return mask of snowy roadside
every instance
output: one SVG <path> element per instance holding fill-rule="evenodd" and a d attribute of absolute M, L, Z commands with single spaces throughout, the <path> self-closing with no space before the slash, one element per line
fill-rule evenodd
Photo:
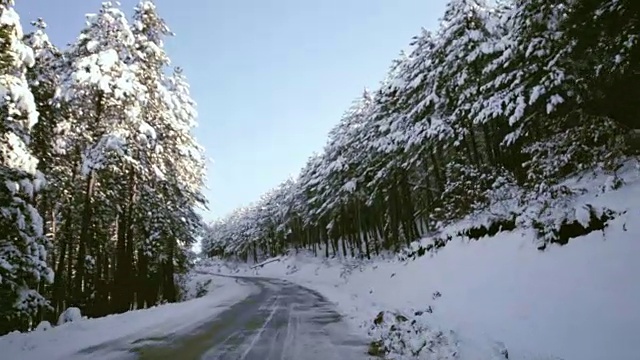
<path fill-rule="evenodd" d="M 285 257 L 251 268 L 246 265 L 210 262 L 209 271 L 235 275 L 271 277 L 285 279 L 318 291 L 335 303 L 348 320 L 367 334 L 375 317 L 382 311 L 410 314 L 427 311 L 425 322 L 446 334 L 451 330 L 456 334 L 456 350 L 461 359 L 487 359 L 473 352 L 505 345 L 511 359 L 562 359 L 567 360 L 636 359 L 640 346 L 634 336 L 640 332 L 640 284 L 637 280 L 640 267 L 637 257 L 640 251 L 640 183 L 635 179 L 629 179 L 628 184 L 619 190 L 584 195 L 574 205 L 576 218 L 588 203 L 597 208 L 609 208 L 622 213 L 605 228 L 573 239 L 565 246 L 551 245 L 544 252 L 538 251 L 533 230 L 502 232 L 492 237 L 474 241 L 455 235 L 456 229 L 452 229 L 453 239 L 435 254 L 430 253 L 411 261 L 402 261 L 395 256 L 367 261 L 316 258 L 307 254 Z"/>
<path fill-rule="evenodd" d="M 208 292 L 206 296 L 179 303 L 162 305 L 151 308 L 93 319 L 85 319 L 75 322 L 71 322 L 45 330 L 38 330 L 27 333 L 13 333 L 0 337 L 1 358 L 5 359 L 37 360 L 44 359 L 55 360 L 70 359 L 79 351 L 123 338 L 129 342 L 149 337 L 160 336 L 187 331 L 201 323 L 210 319 L 251 294 L 255 289 L 250 286 L 236 282 L 235 279 L 198 274 L 191 279 L 194 285 L 199 280 L 214 278 L 208 285 Z"/>

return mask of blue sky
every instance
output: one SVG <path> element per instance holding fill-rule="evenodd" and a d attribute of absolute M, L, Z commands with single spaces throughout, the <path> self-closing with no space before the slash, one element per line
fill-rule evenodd
<path fill-rule="evenodd" d="M 177 36 L 167 41 L 167 50 L 174 64 L 183 67 L 191 85 L 192 95 L 198 104 L 200 126 L 194 132 L 215 163 L 209 165 L 207 194 L 211 210 L 205 213 L 205 218 L 212 219 L 257 199 L 263 193 L 299 170 L 313 151 L 321 151 L 331 126 L 335 125 L 352 100 L 360 94 L 364 87 L 374 88 L 382 80 L 391 61 L 403 49 L 407 48 L 412 36 L 418 34 L 421 27 L 435 29 L 444 10 L 445 0 L 269 0 L 235 1 L 191 0 L 187 1 L 155 0 L 159 11 Z M 48 34 L 57 45 L 64 45 L 72 41 L 83 26 L 85 13 L 98 11 L 101 0 L 17 0 L 17 9 L 26 27 L 28 21 L 42 16 L 49 25 Z M 122 0 L 122 8 L 129 12 L 138 0 Z"/>

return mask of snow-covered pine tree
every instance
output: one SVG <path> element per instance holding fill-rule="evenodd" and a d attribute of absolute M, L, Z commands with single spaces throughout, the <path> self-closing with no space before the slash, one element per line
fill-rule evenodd
<path fill-rule="evenodd" d="M 493 126 L 501 136 L 505 127 L 510 128 L 501 141 L 508 150 L 506 160 L 501 162 L 506 168 L 513 172 L 520 183 L 526 183 L 530 176 L 521 165 L 529 156 L 522 150 L 526 145 L 551 135 L 543 129 L 556 122 L 575 106 L 575 101 L 573 89 L 575 80 L 571 73 L 570 65 L 567 61 L 572 44 L 564 35 L 562 23 L 569 11 L 567 0 L 542 1 L 516 0 L 506 5 L 500 12 L 500 22 L 494 26 L 501 36 L 486 48 L 494 54 L 484 69 L 485 79 L 474 107 L 474 117 L 477 122 L 496 124 Z"/>
<path fill-rule="evenodd" d="M 40 171 L 45 174 L 49 174 L 49 167 L 56 158 L 50 151 L 55 125 L 55 109 L 51 101 L 59 84 L 57 72 L 60 58 L 60 52 L 49 40 L 46 32 L 46 24 L 42 19 L 32 22 L 34 30 L 24 36 L 24 43 L 34 51 L 34 65 L 27 69 L 26 76 L 29 85 L 34 97 L 34 101 L 39 114 L 39 119 L 32 129 L 30 148 L 32 152 L 39 160 L 38 166 Z M 49 184 L 51 179 L 47 178 Z"/>
<path fill-rule="evenodd" d="M 179 271 L 184 271 L 186 250 L 196 242 L 202 231 L 202 220 L 196 208 L 206 206 L 206 200 L 202 193 L 206 176 L 206 160 L 203 149 L 197 142 L 192 132 L 196 125 L 197 114 L 195 101 L 191 97 L 188 83 L 182 69 L 176 68 L 171 76 L 167 78 L 166 85 L 168 92 L 166 99 L 169 103 L 170 122 L 163 127 L 161 147 L 161 158 L 158 167 L 164 178 L 157 186 L 157 191 L 163 202 L 162 212 L 163 220 L 160 232 L 163 245 L 163 253 L 160 258 L 163 266 L 163 297 L 169 301 L 176 301 L 174 275 Z"/>
<path fill-rule="evenodd" d="M 192 133 L 196 123 L 197 114 L 194 102 L 190 95 L 188 83 L 181 69 L 177 67 L 171 76 L 167 77 L 165 71 L 170 62 L 163 49 L 163 38 L 172 34 L 151 1 L 141 1 L 135 10 L 134 19 L 134 30 L 140 51 L 142 81 L 149 88 L 148 105 L 145 109 L 148 113 L 149 122 L 155 130 L 157 138 L 150 157 L 153 173 L 152 186 L 146 187 L 143 196 L 151 203 L 156 203 L 155 220 L 150 224 L 149 231 L 157 239 L 152 251 L 159 251 L 157 258 L 163 260 L 152 265 L 156 275 L 162 279 L 162 297 L 166 300 L 175 301 L 177 297 L 173 293 L 173 278 L 176 272 L 184 272 L 187 261 L 187 250 L 194 243 L 201 232 L 201 220 L 194 207 L 207 203 L 201 193 L 204 184 L 205 164 L 203 149 L 198 145 Z M 143 252 L 150 256 L 150 249 L 146 248 Z M 173 264 L 169 264 L 170 259 L 174 259 Z M 169 208 L 165 204 L 173 204 Z"/>
<path fill-rule="evenodd" d="M 413 49 L 409 56 L 409 61 L 400 73 L 393 80 L 391 89 L 382 88 L 383 100 L 394 93 L 399 97 L 399 104 L 394 111 L 400 114 L 399 120 L 405 124 L 396 126 L 403 131 L 395 131 L 401 135 L 396 137 L 396 142 L 404 145 L 405 167 L 410 169 L 407 174 L 416 207 L 416 214 L 423 233 L 428 230 L 434 220 L 434 209 L 437 209 L 445 184 L 442 170 L 447 142 L 442 140 L 449 139 L 452 130 L 437 112 L 436 107 L 440 100 L 437 93 L 437 81 L 438 74 L 436 70 L 435 53 L 438 38 L 431 32 L 423 28 L 421 33 L 412 40 Z"/>
<path fill-rule="evenodd" d="M 138 273 L 135 281 L 137 292 L 137 307 L 153 306 L 158 302 L 163 269 L 160 263 L 153 260 L 161 257 L 163 248 L 161 236 L 164 219 L 163 210 L 165 201 L 158 190 L 159 184 L 166 180 L 165 175 L 162 170 L 165 159 L 164 146 L 173 121 L 170 103 L 167 99 L 170 95 L 167 86 L 166 71 L 170 61 L 164 49 L 164 39 L 172 34 L 163 19 L 159 16 L 155 4 L 151 1 L 142 0 L 138 3 L 134 10 L 131 27 L 135 41 L 132 62 L 135 66 L 137 79 L 146 88 L 146 96 L 140 114 L 139 140 L 136 145 L 135 156 L 139 163 L 130 179 L 130 189 L 136 193 L 137 202 L 131 205 L 133 220 L 137 229 L 137 240 L 134 246 Z M 126 279 L 126 274 L 122 274 Z"/>
<path fill-rule="evenodd" d="M 328 251 L 328 238 L 326 235 L 326 224 L 316 211 L 322 204 L 322 200 L 317 186 L 322 180 L 321 168 L 323 164 L 322 156 L 317 153 L 313 153 L 308 159 L 305 165 L 298 176 L 296 189 L 297 193 L 294 197 L 296 206 L 295 209 L 302 229 L 304 233 L 300 235 L 310 243 L 320 242 L 326 245 L 326 251 Z"/>
<path fill-rule="evenodd" d="M 371 177 L 370 168 L 373 153 L 366 151 L 370 145 L 367 141 L 368 127 L 372 125 L 374 119 L 375 99 L 374 94 L 366 88 L 361 96 L 353 101 L 350 107 L 344 114 L 338 125 L 330 132 L 329 141 L 325 149 L 325 157 L 333 163 L 328 169 L 327 180 L 328 186 L 334 190 L 324 194 L 328 201 L 332 201 L 335 208 L 334 213 L 339 215 L 333 219 L 333 232 L 338 234 L 348 245 L 352 254 L 355 248 L 364 251 L 369 258 L 372 252 L 378 252 L 377 237 L 366 234 L 366 230 L 363 225 L 365 217 L 369 216 L 370 208 L 366 207 L 369 198 L 374 192 L 367 181 L 367 176 Z M 363 237 L 359 235 L 365 233 Z"/>
<path fill-rule="evenodd" d="M 433 68 L 437 98 L 434 109 L 435 116 L 441 120 L 451 132 L 441 147 L 451 149 L 443 163 L 446 185 L 440 196 L 440 203 L 448 217 L 458 218 L 474 212 L 488 203 L 487 192 L 498 177 L 504 174 L 500 165 L 495 162 L 493 154 L 502 139 L 495 139 L 487 127 L 477 123 L 472 110 L 474 101 L 479 95 L 483 77 L 482 71 L 496 37 L 491 10 L 483 0 L 452 0 L 447 5 L 433 52 Z"/>
<path fill-rule="evenodd" d="M 38 161 L 29 150 L 30 137 L 31 130 L 38 120 L 36 105 L 25 76 L 26 68 L 34 65 L 33 51 L 22 40 L 23 36 L 19 17 L 13 8 L 13 0 L 2 0 L 0 4 L 0 85 L 2 92 L 0 103 L 0 183 L 0 248 L 0 335 L 14 329 L 26 329 L 39 310 L 49 305 L 47 301 L 38 291 L 40 284 L 53 282 L 53 273 L 47 264 L 47 249 L 49 245 L 43 233 L 42 219 L 34 205 L 34 195 L 44 184 L 43 175 L 37 169 Z"/>
<path fill-rule="evenodd" d="M 358 142 L 363 143 L 369 155 L 363 168 L 367 170 L 361 174 L 368 198 L 365 204 L 367 208 L 361 214 L 368 222 L 380 224 L 370 236 L 377 241 L 382 242 L 381 247 L 385 249 L 397 249 L 415 235 L 415 227 L 413 222 L 414 210 L 414 202 L 408 197 L 409 179 L 409 172 L 411 152 L 410 131 L 414 124 L 406 112 L 410 88 L 407 75 L 414 59 L 403 51 L 398 58 L 393 60 L 386 77 L 381 83 L 380 88 L 374 95 L 375 100 L 371 108 L 367 111 L 369 119 L 364 125 Z M 399 203 L 404 203 L 406 207 L 400 207 Z"/>
<path fill-rule="evenodd" d="M 140 113 L 146 94 L 144 86 L 138 81 L 136 69 L 130 62 L 135 41 L 125 14 L 113 3 L 105 2 L 97 14 L 88 15 L 86 27 L 65 54 L 68 62 L 62 75 L 62 84 L 57 98 L 69 111 L 66 122 L 68 151 L 79 155 L 79 180 L 81 184 L 77 199 L 81 203 L 80 212 L 74 220 L 75 225 L 69 233 L 70 239 L 78 238 L 73 285 L 73 302 L 80 306 L 86 306 L 96 285 L 89 283 L 97 277 L 87 274 L 88 265 L 94 271 L 105 271 L 103 265 L 108 259 L 101 256 L 109 237 L 108 233 L 94 231 L 94 229 L 109 229 L 111 224 L 116 226 L 117 250 L 116 272 L 120 278 L 129 277 L 133 269 L 131 252 L 132 238 L 131 228 L 127 226 L 131 221 L 130 205 L 135 199 L 129 180 L 137 163 L 133 151 L 138 138 L 140 126 Z M 115 307 L 122 311 L 127 309 L 132 296 L 127 282 L 114 295 Z M 92 227 L 94 221 L 100 222 L 104 226 Z"/>
<path fill-rule="evenodd" d="M 58 48 L 51 43 L 46 33 L 47 25 L 42 18 L 32 22 L 33 31 L 25 35 L 24 40 L 27 45 L 33 49 L 35 64 L 27 70 L 26 76 L 33 94 L 40 119 L 34 127 L 30 147 L 35 156 L 40 160 L 38 165 L 41 172 L 47 175 L 52 171 L 52 167 L 58 156 L 52 151 L 53 145 L 52 140 L 55 134 L 56 116 L 58 112 L 52 101 L 60 82 L 59 75 L 62 62 L 61 53 Z M 50 185 L 53 180 L 47 176 L 47 180 Z M 53 190 L 49 188 L 47 193 Z"/>
<path fill-rule="evenodd" d="M 594 97 L 600 100 L 597 104 L 593 104 L 593 111 L 599 111 L 595 107 L 600 105 L 602 114 L 613 117 L 629 117 L 623 123 L 628 126 L 639 128 L 638 118 L 634 116 L 635 112 L 629 112 L 629 101 L 637 102 L 632 100 L 637 92 L 634 80 L 638 77 L 637 73 L 640 42 L 640 11 L 635 1 L 621 0 L 605 0 L 603 1 L 576 1 L 572 3 L 572 8 L 566 23 L 566 30 L 575 42 L 572 60 L 576 62 L 576 66 L 581 70 L 581 80 L 588 83 L 584 85 L 598 88 L 590 98 Z M 608 96 L 607 92 L 614 92 Z M 617 92 L 613 88 L 618 88 Z"/>
<path fill-rule="evenodd" d="M 583 104 L 585 112 L 594 116 L 610 118 L 620 126 L 628 130 L 640 129 L 640 108 L 637 101 L 640 91 L 636 85 L 640 78 L 640 26 L 640 11 L 635 1 L 608 0 L 606 1 L 574 1 L 564 27 L 567 34 L 574 43 L 571 58 L 580 86 L 576 91 Z"/>
<path fill-rule="evenodd" d="M 515 1 L 510 9 L 505 12 L 504 28 L 508 30 L 505 55 L 496 59 L 488 69 L 500 72 L 492 76 L 495 80 L 489 82 L 487 88 L 491 99 L 500 99 L 505 110 L 504 116 L 508 118 L 513 131 L 505 137 L 505 144 L 514 144 L 521 155 L 514 157 L 526 172 L 526 177 L 521 179 L 523 183 L 534 187 L 541 183 L 552 184 L 576 172 L 604 164 L 610 169 L 614 168 L 619 153 L 618 128 L 607 116 L 594 116 L 586 112 L 585 94 L 598 93 L 597 87 L 591 86 L 579 70 L 581 61 L 574 56 L 578 39 L 570 30 L 571 26 L 570 19 L 578 2 L 559 0 L 554 1 Z"/>
<path fill-rule="evenodd" d="M 34 155 L 39 159 L 38 168 L 45 176 L 47 180 L 47 187 L 37 196 L 37 207 L 44 220 L 44 232 L 52 245 L 48 262 L 57 274 L 52 291 L 47 291 L 46 297 L 50 299 L 54 311 L 53 315 L 54 319 L 57 312 L 65 309 L 59 309 L 64 289 L 64 257 L 67 251 L 67 242 L 58 238 L 60 223 L 60 209 L 70 202 L 69 192 L 65 191 L 72 184 L 69 158 L 63 153 L 56 151 L 56 141 L 59 135 L 56 131 L 56 125 L 60 120 L 61 111 L 53 101 L 56 90 L 60 84 L 59 72 L 64 64 L 60 51 L 50 41 L 46 33 L 46 24 L 42 19 L 32 22 L 34 30 L 24 36 L 25 43 L 34 50 L 35 65 L 29 68 L 27 72 L 27 79 L 31 88 L 39 114 L 39 119 L 32 131 L 31 140 L 29 147 Z"/>
<path fill-rule="evenodd" d="M 358 186 L 358 180 L 356 174 L 360 172 L 356 158 L 365 155 L 363 144 L 351 143 L 357 138 L 353 135 L 362 128 L 369 119 L 367 111 L 372 106 L 373 98 L 369 91 L 365 90 L 361 98 L 354 101 L 351 107 L 343 116 L 339 124 L 330 131 L 328 141 L 324 149 L 321 179 L 314 186 L 321 204 L 316 210 L 319 217 L 324 218 L 327 223 L 327 229 L 336 239 L 340 237 L 343 253 L 348 245 L 352 251 L 354 246 L 361 247 L 361 243 L 352 237 L 355 233 L 354 228 L 357 224 L 354 216 L 356 212 L 354 207 L 356 199 L 353 195 Z M 368 199 L 364 196 L 359 200 L 363 202 Z"/>

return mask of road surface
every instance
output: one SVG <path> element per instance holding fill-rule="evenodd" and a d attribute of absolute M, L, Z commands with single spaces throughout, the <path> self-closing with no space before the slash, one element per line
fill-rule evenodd
<path fill-rule="evenodd" d="M 98 359 L 125 359 L 158 360 L 162 359 L 199 360 L 347 360 L 373 359 L 366 354 L 367 348 L 366 341 L 350 333 L 347 326 L 331 304 L 319 294 L 309 289 L 285 281 L 273 279 L 239 278 L 237 281 L 247 282 L 257 287 L 258 291 L 196 328 L 186 333 L 170 335 L 160 338 L 148 338 L 129 343 L 118 342 L 99 346 L 84 350 L 79 357 Z"/>

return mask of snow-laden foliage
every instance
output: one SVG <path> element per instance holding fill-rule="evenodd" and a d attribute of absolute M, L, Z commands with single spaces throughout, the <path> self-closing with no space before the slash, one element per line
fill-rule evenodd
<path fill-rule="evenodd" d="M 509 351 L 501 342 L 480 343 L 466 338 L 461 338 L 456 332 L 438 329 L 432 317 L 433 309 L 430 305 L 424 310 L 402 312 L 394 311 L 381 311 L 368 325 L 368 334 L 374 340 L 370 343 L 369 350 L 370 355 L 384 356 L 385 359 L 401 360 L 406 359 L 443 360 L 470 359 L 503 360 L 509 359 Z"/>
<path fill-rule="evenodd" d="M 193 262 L 190 248 L 201 234 L 202 221 L 195 208 L 206 204 L 202 192 L 206 170 L 203 150 L 192 135 L 198 114 L 182 69 L 172 69 L 164 47 L 164 38 L 173 35 L 159 14 L 153 1 L 141 0 L 129 18 L 116 2 L 104 2 L 95 14 L 87 14 L 85 27 L 67 48 L 59 49 L 48 40 L 45 20 L 36 19 L 32 33 L 22 34 L 17 15 L 10 6 L 2 5 L 0 72 L 3 120 L 0 126 L 0 179 L 4 190 L 0 191 L 2 209 L 0 221 L 0 334 L 14 329 L 27 330 L 44 318 L 53 323 L 66 308 L 74 308 L 91 317 L 156 305 L 162 301 L 179 301 L 181 276 Z"/>
<path fill-rule="evenodd" d="M 418 311 L 408 316 L 400 313 L 382 312 L 371 322 L 369 334 L 374 340 L 371 344 L 368 352 L 372 355 L 381 355 L 389 359 L 414 359 L 453 360 L 458 358 L 458 352 L 454 334 L 432 329 L 424 318 L 428 317 L 428 312 Z"/>
<path fill-rule="evenodd" d="M 254 203 L 212 223 L 203 242 L 203 250 L 210 255 L 232 256 L 257 262 L 266 257 L 306 249 L 329 256 L 336 255 L 366 257 L 388 250 L 398 251 L 420 237 L 431 235 L 456 220 L 490 215 L 492 223 L 484 230 L 518 226 L 538 228 L 542 249 L 547 242 L 564 242 L 563 228 L 577 222 L 585 231 L 598 228 L 575 221 L 571 201 L 581 189 L 569 189 L 561 182 L 568 177 L 593 171 L 609 173 L 615 181 L 620 162 L 630 155 L 629 129 L 640 129 L 638 99 L 638 26 L 640 14 L 630 1 L 516 0 L 510 1 L 450 0 L 438 29 L 424 30 L 412 40 L 412 48 L 395 59 L 378 89 L 365 91 L 349 108 L 332 131 L 323 152 L 312 156 L 296 178 L 287 180 Z M 596 222 L 613 215 L 602 208 L 594 213 Z M 567 211 L 551 211 L 559 207 Z"/>
<path fill-rule="evenodd" d="M 25 323 L 26 319 L 34 315 L 48 305 L 47 301 L 40 292 L 40 286 L 53 281 L 53 273 L 46 261 L 49 244 L 43 234 L 42 219 L 35 205 L 35 197 L 44 184 L 43 174 L 37 170 L 38 160 L 29 149 L 32 129 L 39 119 L 35 101 L 26 79 L 26 68 L 34 65 L 34 51 L 22 40 L 23 35 L 19 17 L 12 7 L 12 2 L 5 2 L 0 3 L 0 99 L 0 333 Z"/>

